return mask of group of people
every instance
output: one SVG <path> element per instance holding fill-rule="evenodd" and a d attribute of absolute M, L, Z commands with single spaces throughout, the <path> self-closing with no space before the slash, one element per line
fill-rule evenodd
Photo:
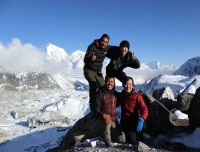
<path fill-rule="evenodd" d="M 143 137 L 142 132 L 146 126 L 145 120 L 147 119 L 148 115 L 148 109 L 142 97 L 139 93 L 134 90 L 134 80 L 123 72 L 124 68 L 129 67 L 136 69 L 140 67 L 140 63 L 134 54 L 129 51 L 130 45 L 128 41 L 124 40 L 121 42 L 119 46 L 113 46 L 109 45 L 110 38 L 108 34 L 103 34 L 100 39 L 95 39 L 88 47 L 84 59 L 84 75 L 89 84 L 90 109 L 93 114 L 98 116 L 97 118 L 103 121 L 100 126 L 102 131 L 101 134 L 107 146 L 112 146 L 112 141 L 124 143 L 127 142 L 133 144 L 135 143 L 137 139 L 142 140 Z M 106 74 L 105 81 L 102 72 L 102 68 L 105 57 L 109 57 L 110 61 L 106 68 Z M 120 92 L 115 91 L 115 77 L 122 83 L 124 89 Z M 116 107 L 120 105 L 121 107 L 121 119 L 119 123 L 116 117 L 117 113 Z"/>

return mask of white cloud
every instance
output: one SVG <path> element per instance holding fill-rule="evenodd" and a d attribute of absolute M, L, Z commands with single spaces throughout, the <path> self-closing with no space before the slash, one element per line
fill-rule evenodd
<path fill-rule="evenodd" d="M 63 71 L 63 73 L 67 73 L 67 68 L 66 64 L 61 63 L 59 64 L 51 64 L 46 61 L 46 51 L 40 49 L 36 47 L 31 44 L 22 44 L 20 40 L 16 38 L 13 38 L 9 44 L 4 44 L 0 43 L 0 65 L 2 69 L 3 72 L 17 73 L 22 72 L 42 72 L 53 73 L 61 71 Z"/>
<path fill-rule="evenodd" d="M 139 84 L 143 83 L 147 80 L 150 80 L 157 76 L 164 74 L 172 74 L 175 70 L 176 69 L 172 70 L 154 69 L 150 69 L 147 65 L 146 67 L 144 63 L 143 65 L 142 63 L 141 68 L 138 69 L 126 68 L 124 71 L 127 75 L 132 77 L 134 79 L 135 83 L 135 84 Z"/>
<path fill-rule="evenodd" d="M 42 50 L 36 47 L 31 44 L 23 44 L 19 39 L 15 38 L 13 39 L 12 39 L 10 43 L 5 45 L 5 44 L 0 43 L 0 69 L 1 69 L 6 72 L 14 73 L 25 72 L 46 72 L 51 74 L 58 73 L 69 74 L 77 77 L 82 76 L 83 76 L 83 64 L 84 66 L 83 60 L 84 54 L 80 51 L 73 53 L 71 57 L 67 55 L 64 57 L 62 62 L 57 62 L 49 60 L 49 57 L 47 53 L 47 50 Z M 138 69 L 126 68 L 124 71 L 127 75 L 133 77 L 135 81 L 135 84 L 139 84 L 143 83 L 147 80 L 150 80 L 155 77 L 161 74 L 172 74 L 176 69 L 177 68 L 172 68 L 168 65 L 166 65 L 167 67 L 160 69 L 159 68 L 159 67 L 155 69 L 150 68 L 149 65 L 145 64 L 146 63 L 141 63 L 141 67 Z M 52 58 L 56 57 L 56 55 L 60 55 L 60 49 L 62 50 L 61 54 L 64 50 L 56 46 L 55 46 L 48 51 L 55 51 L 55 56 L 51 57 Z M 106 59 L 104 62 L 103 71 L 105 77 L 105 69 L 106 65 L 110 62 Z M 158 64 L 155 60 L 154 63 L 156 65 Z M 74 58 L 76 58 L 79 60 L 74 60 Z M 52 44 L 51 47 L 53 46 Z"/>
<path fill-rule="evenodd" d="M 39 49 L 35 47 L 31 44 L 22 44 L 20 40 L 16 38 L 13 38 L 10 43 L 6 45 L 1 44 L 0 47 L 0 64 L 5 71 L 8 72 L 21 72 L 28 71 L 26 72 L 37 71 L 42 71 L 41 65 L 43 65 L 42 60 L 43 59 L 45 55 L 44 52 L 40 51 L 39 50 Z"/>

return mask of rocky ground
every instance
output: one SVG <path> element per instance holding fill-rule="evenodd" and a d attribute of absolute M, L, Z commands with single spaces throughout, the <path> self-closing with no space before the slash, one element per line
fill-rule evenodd
<path fill-rule="evenodd" d="M 110 147 L 106 147 L 104 143 L 101 139 L 102 138 L 96 138 L 98 139 L 94 140 L 96 142 L 96 146 L 94 147 L 92 147 L 92 145 L 90 141 L 86 141 L 82 143 L 79 143 L 75 146 L 70 149 L 63 151 L 66 152 L 199 152 L 200 149 L 192 149 L 187 147 L 180 143 L 174 143 L 170 142 L 170 138 L 165 138 L 161 139 L 155 138 L 150 138 L 146 140 L 143 142 L 140 141 L 135 144 L 136 145 L 126 144 L 122 144 L 114 143 L 114 145 Z"/>

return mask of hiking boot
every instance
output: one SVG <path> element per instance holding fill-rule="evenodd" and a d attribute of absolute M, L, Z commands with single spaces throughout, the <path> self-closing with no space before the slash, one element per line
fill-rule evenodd
<path fill-rule="evenodd" d="M 115 145 L 112 143 L 105 143 L 106 147 L 113 147 Z"/>
<path fill-rule="evenodd" d="M 138 137 L 138 141 L 145 142 L 145 138 L 143 134 L 144 133 L 139 133 L 137 139 Z"/>

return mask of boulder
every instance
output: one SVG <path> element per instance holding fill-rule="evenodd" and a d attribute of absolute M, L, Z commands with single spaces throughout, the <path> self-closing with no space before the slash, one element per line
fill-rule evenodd
<path fill-rule="evenodd" d="M 188 113 L 189 106 L 192 99 L 194 95 L 193 94 L 185 93 L 180 93 L 179 95 L 178 93 L 177 100 L 177 109 L 181 111 L 181 112 Z"/>
<path fill-rule="evenodd" d="M 173 113 L 168 110 L 161 102 L 157 100 L 153 97 L 150 95 L 146 93 L 143 93 L 142 95 L 146 104 L 148 108 L 148 114 L 147 123 L 146 132 L 152 136 L 156 137 L 157 136 L 161 133 L 165 133 L 173 127 L 173 125 L 171 121 L 172 116 L 173 118 Z"/>
<path fill-rule="evenodd" d="M 162 87 L 164 88 L 157 89 L 154 91 L 152 96 L 156 99 L 168 109 L 170 110 L 176 108 L 177 108 L 177 102 L 175 100 L 173 92 L 171 88 L 169 87 Z"/>
<path fill-rule="evenodd" d="M 188 114 L 189 120 L 189 125 L 193 132 L 197 127 L 200 127 L 200 86 L 196 91 L 194 96 L 193 97 L 189 106 Z"/>
<path fill-rule="evenodd" d="M 156 99 L 158 100 L 167 98 L 168 99 L 174 100 L 175 99 L 174 96 L 173 91 L 170 87 L 166 86 L 168 87 L 162 87 L 164 88 L 157 89 L 154 91 L 152 96 Z"/>
<path fill-rule="evenodd" d="M 40 113 L 42 112 L 40 112 L 36 115 L 32 117 L 29 117 L 28 120 L 28 127 L 31 128 L 36 128 L 38 126 L 45 124 L 51 124 L 53 125 L 59 123 L 66 123 L 68 122 L 68 118 L 64 116 L 62 116 L 57 113 L 53 111 L 49 111 L 47 112 Z"/>
<path fill-rule="evenodd" d="M 99 116 L 92 114 L 94 113 L 90 113 L 85 116 L 77 121 L 73 127 L 69 130 L 62 140 L 58 147 L 52 148 L 54 149 L 49 149 L 48 152 L 62 152 L 66 150 L 71 148 L 72 147 L 76 144 L 76 141 L 82 142 L 83 141 L 86 139 L 94 138 L 95 137 L 99 137 L 101 132 L 101 131 L 97 129 L 99 129 L 101 128 L 97 126 L 100 126 L 102 122 L 100 122 L 100 119 L 96 118 Z"/>
<path fill-rule="evenodd" d="M 141 93 L 148 108 L 148 112 L 147 125 L 146 132 L 152 136 L 156 136 L 160 134 L 171 134 L 172 132 L 175 133 L 184 131 L 182 129 L 186 127 L 188 127 L 188 119 L 182 119 L 174 120 L 174 114 L 169 110 L 176 109 L 177 105 L 177 103 L 175 100 L 171 100 L 175 98 L 173 98 L 173 93 L 169 87 L 165 87 L 165 88 L 158 89 L 153 92 L 154 97 L 146 93 Z"/>

